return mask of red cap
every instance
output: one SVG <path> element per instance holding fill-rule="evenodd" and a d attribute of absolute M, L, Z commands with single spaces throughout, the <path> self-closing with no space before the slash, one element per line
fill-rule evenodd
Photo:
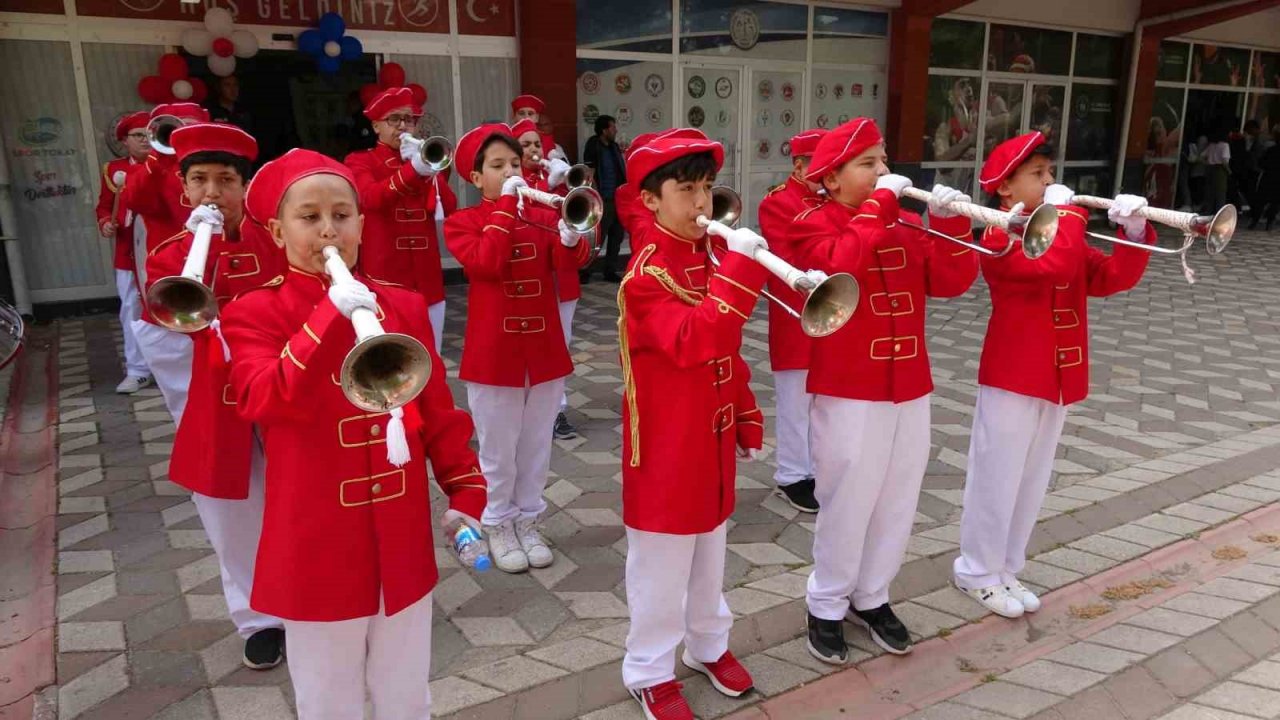
<path fill-rule="evenodd" d="M 994 193 L 1001 183 L 1015 171 L 1035 150 L 1046 142 L 1045 136 L 1040 131 L 1033 131 L 998 144 L 991 152 L 983 164 L 979 177 L 979 184 L 983 191 L 989 194 Z"/>
<path fill-rule="evenodd" d="M 829 130 L 818 128 L 804 131 L 790 138 L 791 158 L 799 157 L 813 156 L 817 148 L 820 141 L 829 134 Z"/>
<path fill-rule="evenodd" d="M 180 162 L 192 154 L 202 152 L 223 152 L 242 157 L 252 161 L 256 159 L 258 151 L 256 140 L 245 131 L 233 125 L 217 123 L 199 123 L 179 127 L 170 134 L 170 143 L 175 152 L 176 159 Z"/>
<path fill-rule="evenodd" d="M 205 123 L 210 122 L 210 116 L 207 110 L 198 104 L 185 102 L 160 104 L 150 112 L 149 120 L 164 115 L 171 115 L 182 119 Z"/>
<path fill-rule="evenodd" d="M 880 131 L 873 118 L 859 117 L 851 120 L 830 131 L 818 143 L 814 151 L 806 179 L 812 182 L 819 182 L 829 173 L 837 170 L 846 163 L 868 149 L 884 141 Z"/>
<path fill-rule="evenodd" d="M 482 147 L 487 140 L 494 135 L 513 137 L 510 128 L 502 123 L 485 123 L 469 131 L 461 137 L 456 145 L 453 164 L 465 178 L 469 177 L 469 173 L 474 169 L 476 161 Z"/>
<path fill-rule="evenodd" d="M 538 133 L 542 137 L 537 128 L 536 124 L 526 117 L 510 126 L 510 134 L 517 139 L 522 135 L 529 132 Z"/>
<path fill-rule="evenodd" d="M 124 141 L 129 132 L 134 130 L 146 128 L 150 119 L 150 114 L 146 111 L 140 111 L 124 116 L 117 124 L 115 133 L 117 141 Z"/>
<path fill-rule="evenodd" d="M 522 94 L 514 99 L 511 104 L 512 114 L 523 108 L 530 108 L 541 114 L 546 111 L 546 104 L 539 97 L 529 94 Z"/>
<path fill-rule="evenodd" d="M 724 159 L 724 150 L 722 144 L 705 138 L 690 137 L 679 133 L 669 133 L 664 136 L 655 138 L 647 144 L 631 153 L 629 172 L 629 182 L 632 177 L 637 187 L 642 184 L 648 175 L 662 166 L 687 155 L 705 152 L 711 152 L 714 158 L 717 172 L 722 166 Z"/>
<path fill-rule="evenodd" d="M 371 120 L 383 120 L 394 110 L 399 108 L 408 107 L 415 116 L 420 116 L 423 112 L 423 107 L 414 102 L 413 92 L 407 87 L 395 87 L 382 91 L 373 98 L 362 112 Z"/>
<path fill-rule="evenodd" d="M 299 180 L 312 175 L 326 173 L 340 176 L 351 185 L 354 193 L 356 187 L 354 175 L 345 165 L 323 154 L 310 150 L 295 148 L 262 166 L 251 181 L 245 195 L 245 209 L 251 219 L 263 225 L 269 220 L 277 217 L 282 200 L 289 187 Z"/>
<path fill-rule="evenodd" d="M 656 133 L 644 133 L 638 136 L 632 141 L 625 154 L 624 160 L 629 164 L 633 156 L 636 152 L 656 139 L 671 137 L 679 137 L 706 140 L 707 136 L 702 131 L 691 128 L 676 128 Z"/>

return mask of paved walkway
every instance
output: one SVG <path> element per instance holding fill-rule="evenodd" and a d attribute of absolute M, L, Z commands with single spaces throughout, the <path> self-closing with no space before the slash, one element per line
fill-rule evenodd
<path fill-rule="evenodd" d="M 1224 257 L 1194 257 L 1202 283 L 1188 288 L 1175 261 L 1157 258 L 1138 291 L 1093 304 L 1093 395 L 1071 413 L 1055 467 L 1056 479 L 1035 536 L 1025 581 L 1043 591 L 1070 586 L 1280 499 L 1280 408 L 1274 387 L 1280 382 L 1280 336 L 1268 310 L 1280 299 L 1280 246 L 1243 232 Z M 225 614 L 216 563 L 187 494 L 166 479 L 173 429 L 157 392 L 118 397 L 119 350 L 112 317 L 62 321 L 51 334 L 58 340 L 57 686 L 47 693 L 69 718 L 291 718 L 292 697 L 285 669 L 256 673 L 239 667 L 239 643 Z M 627 619 L 622 584 L 625 547 L 619 488 L 621 374 L 616 355 L 614 285 L 588 284 L 577 317 L 570 401 L 583 438 L 555 444 L 546 531 L 556 544 L 557 564 L 523 576 L 466 573 L 441 549 L 432 680 L 437 716 L 464 718 L 636 718 L 618 679 Z M 797 639 L 813 523 L 771 494 L 771 457 L 740 467 L 738 507 L 729 533 L 726 585 L 737 616 L 732 647 L 755 672 L 761 692 L 736 703 L 721 699 L 699 678 L 686 687 L 701 718 L 719 717 L 818 679 L 831 670 L 809 659 Z M 981 616 L 975 605 L 945 587 L 957 544 L 960 499 L 978 355 L 989 307 L 981 285 L 960 299 L 932 304 L 928 323 L 935 370 L 934 445 L 906 565 L 892 591 L 906 622 L 924 639 L 949 631 L 958 635 Z M 753 385 L 768 415 L 773 401 L 762 307 L 746 332 L 745 350 L 756 374 Z M 463 321 L 462 288 L 451 288 L 445 354 L 456 397 L 466 400 L 455 375 Z M 878 654 L 861 633 L 851 632 L 865 663 Z"/>

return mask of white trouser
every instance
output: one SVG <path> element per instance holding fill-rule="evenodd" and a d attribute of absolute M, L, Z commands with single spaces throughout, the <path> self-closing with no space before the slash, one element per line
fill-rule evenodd
<path fill-rule="evenodd" d="M 249 492 L 248 497 L 241 500 L 215 498 L 197 493 L 192 493 L 192 500 L 220 564 L 223 590 L 230 617 L 241 637 L 245 638 L 262 629 L 283 627 L 280 619 L 250 609 L 250 599 L 259 540 L 263 523 L 265 476 L 265 459 L 262 446 L 255 433 L 252 445 Z"/>
<path fill-rule="evenodd" d="M 675 679 L 675 650 L 682 640 L 694 660 L 705 663 L 716 661 L 727 651 L 733 617 L 724 597 L 722 588 L 726 553 L 726 525 L 722 524 L 709 533 L 682 535 L 656 533 L 627 528 L 626 584 L 630 623 L 622 669 L 624 685 L 632 689 L 646 688 Z"/>
<path fill-rule="evenodd" d="M 579 301 L 575 300 L 563 301 L 559 302 L 558 307 L 561 324 L 565 339 L 566 346 L 571 356 L 573 352 L 571 347 L 573 334 L 572 329 L 573 318 Z M 559 412 L 564 412 L 567 408 L 567 381 L 566 388 L 561 397 L 559 407 Z"/>
<path fill-rule="evenodd" d="M 447 301 L 442 300 L 429 306 L 428 307 L 428 315 L 435 344 L 435 349 L 438 356 L 441 352 L 444 328 L 446 305 Z"/>
<path fill-rule="evenodd" d="M 141 297 L 132 271 L 116 269 L 115 274 L 117 294 L 121 303 L 119 314 L 119 321 L 121 325 L 124 349 L 125 369 L 126 375 L 132 377 L 147 377 L 151 374 L 134 333 L 133 322 L 141 318 Z"/>
<path fill-rule="evenodd" d="M 137 320 L 132 323 L 134 333 L 147 364 L 165 400 L 166 405 L 176 424 L 180 423 L 187 399 L 191 376 L 193 356 L 193 341 L 184 334 L 168 330 L 143 320 Z"/>
<path fill-rule="evenodd" d="M 341 621 L 315 622 L 284 620 L 287 641 L 289 674 L 293 684 L 299 720 L 348 720 L 364 718 L 366 687 L 372 704 L 372 720 L 427 720 L 430 716 L 430 673 L 432 622 L 432 594 L 428 593 L 420 600 L 390 617 L 383 614 Z"/>
<path fill-rule="evenodd" d="M 809 415 L 812 396 L 805 391 L 808 369 L 774 371 L 777 433 L 776 470 L 774 477 L 776 484 L 781 487 L 796 483 L 814 475 L 810 450 L 809 427 Z"/>
<path fill-rule="evenodd" d="M 871 610 L 889 601 L 889 585 L 899 571 L 911 532 L 930 447 L 930 399 L 928 395 L 901 404 L 853 400 L 815 394 L 811 414 L 812 449 L 816 472 L 816 496 L 820 505 L 814 536 L 814 566 L 807 583 L 807 604 L 810 612 L 819 619 L 842 620 L 851 602 L 856 610 Z"/>
<path fill-rule="evenodd" d="M 962 587 L 974 589 L 1010 582 L 1025 566 L 1027 546 L 1052 475 L 1054 457 L 1067 414 L 1067 406 L 988 386 L 979 386 L 970 444 L 961 523 L 961 553 L 952 566 L 957 580 Z"/>
<path fill-rule="evenodd" d="M 552 440 L 551 428 L 557 412 L 557 403 L 563 391 L 564 377 L 528 387 L 506 387 L 467 382 L 468 403 L 475 423 L 481 468 L 488 485 L 488 501 L 482 517 L 483 525 L 498 525 L 512 520 L 537 518 L 546 510 L 543 494 L 549 469 Z"/>

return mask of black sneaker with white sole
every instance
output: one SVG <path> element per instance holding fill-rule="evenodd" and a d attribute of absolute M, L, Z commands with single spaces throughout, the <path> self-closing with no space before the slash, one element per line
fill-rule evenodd
<path fill-rule="evenodd" d="M 578 437 L 578 433 L 576 429 L 567 419 L 566 414 L 562 412 L 557 415 L 553 428 L 553 435 L 555 439 L 564 440 L 574 439 Z"/>
<path fill-rule="evenodd" d="M 807 648 L 811 655 L 822 662 L 834 665 L 845 665 L 848 661 L 848 647 L 843 636 L 843 624 L 839 621 L 824 620 L 808 613 L 807 618 Z"/>
<path fill-rule="evenodd" d="M 819 504 L 815 496 L 816 480 L 810 476 L 802 480 L 792 484 L 778 487 L 778 494 L 786 500 L 789 505 L 802 512 L 809 513 L 817 513 L 819 509 Z"/>
<path fill-rule="evenodd" d="M 908 630 L 892 610 L 889 604 L 885 603 L 877 608 L 863 611 L 850 607 L 847 619 L 868 629 L 872 640 L 885 651 L 899 656 L 911 652 L 912 644 Z"/>
<path fill-rule="evenodd" d="M 250 669 L 263 670 L 273 668 L 280 664 L 284 658 L 284 630 L 280 628 L 268 628 L 256 632 L 245 641 L 243 664 Z"/>

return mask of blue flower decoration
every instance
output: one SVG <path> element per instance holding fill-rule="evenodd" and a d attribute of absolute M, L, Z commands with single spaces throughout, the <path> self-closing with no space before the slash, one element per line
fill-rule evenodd
<path fill-rule="evenodd" d="M 339 14 L 329 11 L 320 18 L 318 29 L 307 29 L 298 38 L 297 44 L 300 52 L 315 59 L 319 71 L 326 74 L 332 74 L 338 71 L 341 61 L 351 61 L 361 57 L 363 53 L 362 44 L 356 37 L 345 35 L 345 22 Z"/>

